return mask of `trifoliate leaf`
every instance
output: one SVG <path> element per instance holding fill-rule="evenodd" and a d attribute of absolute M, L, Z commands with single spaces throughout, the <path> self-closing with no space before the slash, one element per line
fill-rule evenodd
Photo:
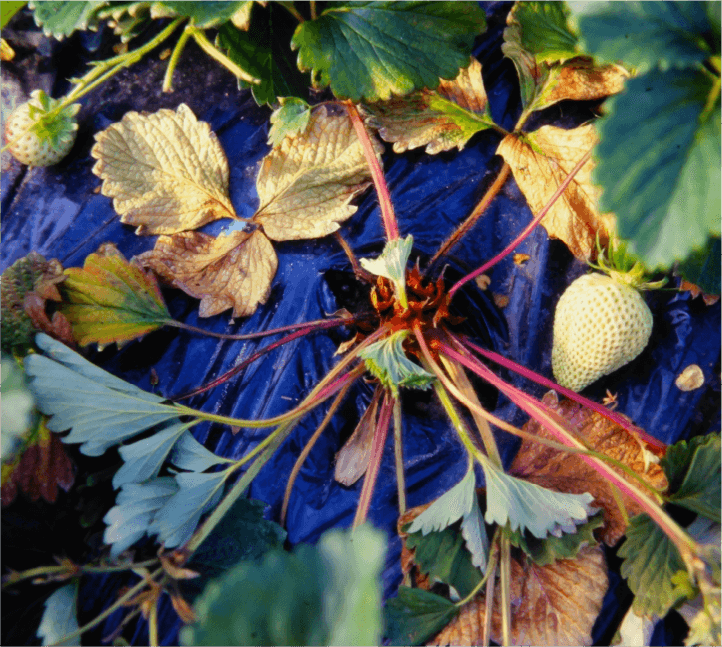
<path fill-rule="evenodd" d="M 682 260 L 706 245 L 711 236 L 720 236 L 720 191 L 720 105 L 719 90 L 713 77 L 702 71 L 670 69 L 666 71 L 655 70 L 627 82 L 626 91 L 610 102 L 608 115 L 599 122 L 600 143 L 597 148 L 598 162 L 593 178 L 603 189 L 600 208 L 616 212 L 620 237 L 630 240 L 630 248 L 649 268 L 670 267 L 675 260 Z"/>
<path fill-rule="evenodd" d="M 719 237 L 711 237 L 705 247 L 690 254 L 677 268 L 680 273 L 686 280 L 695 285 L 708 295 L 719 295 L 721 286 L 721 269 L 718 260 L 722 255 L 722 251 Z"/>
<path fill-rule="evenodd" d="M 28 4 L 32 10 L 36 24 L 43 29 L 45 35 L 54 37 L 60 40 L 78 30 L 97 29 L 98 23 L 96 11 L 108 3 L 101 0 L 75 1 L 60 1 L 51 0 L 32 2 Z"/>
<path fill-rule="evenodd" d="M 686 441 L 681 441 L 667 449 L 667 453 L 661 461 L 670 485 L 671 501 L 719 523 L 721 502 L 720 491 L 720 434 L 712 434 L 707 436 L 698 436 Z"/>
<path fill-rule="evenodd" d="M 175 466 L 181 469 L 197 472 L 201 472 L 219 463 L 231 463 L 236 462 L 231 459 L 225 458 L 217 455 L 207 449 L 193 437 L 189 430 L 182 435 L 178 441 L 173 447 L 169 460 Z"/>
<path fill-rule="evenodd" d="M 626 538 L 617 554 L 624 559 L 621 568 L 621 572 L 635 596 L 633 606 L 635 613 L 649 616 L 654 614 L 662 618 L 672 606 L 685 597 L 671 580 L 678 571 L 686 569 L 684 563 L 677 549 L 669 538 L 647 514 L 641 514 L 632 518 L 626 534 Z"/>
<path fill-rule="evenodd" d="M 104 521 L 107 525 L 103 539 L 106 544 L 111 545 L 111 559 L 116 557 L 148 533 L 151 524 L 155 515 L 180 488 L 173 477 L 161 477 L 142 484 L 129 483 L 122 486 L 116 498 L 115 506 L 111 508 L 105 516 Z"/>
<path fill-rule="evenodd" d="M 163 109 L 146 116 L 130 111 L 122 119 L 97 135 L 91 154 L 97 161 L 92 171 L 103 180 L 102 194 L 114 198 L 114 209 L 122 216 L 121 221 L 138 227 L 137 233 L 168 234 L 196 228 L 220 218 L 238 218 L 228 196 L 229 169 L 227 160 L 219 142 L 207 123 L 198 121 L 193 113 L 184 103 L 174 111 Z"/>
<path fill-rule="evenodd" d="M 564 533 L 559 537 L 549 535 L 541 540 L 526 532 L 522 533 L 517 530 L 511 533 L 511 544 L 520 548 L 539 566 L 549 565 L 560 559 L 574 559 L 581 550 L 586 547 L 594 547 L 598 543 L 594 536 L 594 530 L 602 526 L 604 522 L 602 511 L 590 517 L 588 521 L 576 527 L 576 532 L 570 533 Z"/>
<path fill-rule="evenodd" d="M 76 581 L 57 589 L 45 602 L 45 608 L 36 634 L 41 640 L 42 644 L 73 645 L 79 644 L 79 638 L 73 639 L 66 642 L 56 642 L 61 638 L 78 630 L 79 626 L 77 618 L 77 604 L 78 582 Z"/>
<path fill-rule="evenodd" d="M 178 486 L 178 491 L 164 503 L 163 507 L 157 512 L 148 530 L 148 534 L 158 534 L 158 540 L 168 548 L 179 546 L 189 539 L 198 524 L 201 516 L 215 506 L 223 493 L 223 486 L 229 474 L 226 470 L 209 474 L 192 472 L 176 474 L 174 478 Z"/>
<path fill-rule="evenodd" d="M 191 18 L 196 26 L 202 29 L 217 27 L 229 21 L 233 21 L 234 25 L 239 19 L 243 25 L 243 18 L 250 10 L 253 4 L 253 0 L 230 1 L 212 1 L 196 2 L 188 1 L 164 0 L 155 4 L 156 13 L 160 13 L 160 7 L 169 10 L 168 16 L 182 16 Z"/>
<path fill-rule="evenodd" d="M 313 111 L 305 131 L 292 138 L 286 138 L 264 158 L 256 183 L 261 205 L 252 220 L 262 226 L 265 233 L 270 239 L 279 241 L 315 238 L 327 235 L 339 229 L 339 224 L 349 218 L 358 208 L 348 203 L 370 185 L 370 172 L 360 143 L 349 118 L 345 115 L 330 115 L 324 105 Z M 382 147 L 375 141 L 375 149 L 379 155 Z"/>
<path fill-rule="evenodd" d="M 606 61 L 622 61 L 635 67 L 641 73 L 659 65 L 662 70 L 672 67 L 689 67 L 715 54 L 719 55 L 719 43 L 715 49 L 713 38 L 714 22 L 706 11 L 707 2 L 626 2 L 622 4 L 608 5 L 604 3 L 584 3 L 576 10 L 579 27 L 585 50 Z M 711 7 L 717 5 L 716 31 L 719 40 L 719 3 L 711 3 Z"/>
<path fill-rule="evenodd" d="M 105 452 L 108 448 L 160 423 L 178 417 L 181 413 L 172 405 L 162 404 L 163 398 L 143 391 L 95 366 L 62 344 L 43 334 L 38 334 L 35 343 L 51 357 L 35 354 L 25 358 L 25 371 L 32 379 L 30 387 L 37 401 L 38 408 L 47 415 L 52 416 L 47 424 L 48 429 L 59 432 L 71 429 L 71 433 L 62 439 L 67 443 L 84 443 L 80 449 L 86 455 L 97 456 Z"/>
<path fill-rule="evenodd" d="M 424 90 L 402 97 L 394 97 L 386 101 L 365 105 L 365 109 L 371 116 L 371 124 L 377 128 L 382 139 L 393 144 L 394 152 L 399 153 L 423 146 L 428 154 L 434 154 L 454 148 L 461 150 L 475 133 L 491 128 L 493 124 L 481 75 L 481 64 L 473 58 L 470 66 L 462 70 L 453 81 L 441 81 L 436 90 Z"/>
<path fill-rule="evenodd" d="M 197 623 L 182 632 L 181 639 L 184 644 L 203 645 L 238 644 L 381 644 L 381 592 L 379 578 L 384 561 L 385 543 L 382 533 L 362 525 L 353 532 L 334 530 L 324 534 L 316 547 L 299 546 L 293 554 L 277 550 L 266 553 L 261 562 L 243 561 L 223 576 L 210 584 L 196 603 Z"/>
<path fill-rule="evenodd" d="M 403 346 L 403 341 L 408 335 L 408 330 L 401 330 L 386 338 L 372 344 L 360 353 L 360 357 L 364 360 L 367 370 L 375 376 L 385 386 L 389 388 L 397 395 L 399 387 L 415 388 L 424 390 L 428 389 L 435 377 L 407 358 Z"/>
<path fill-rule="evenodd" d="M 405 238 L 400 238 L 387 242 L 381 255 L 375 259 L 359 259 L 362 267 L 373 274 L 384 277 L 396 283 L 406 282 L 406 267 L 413 245 L 413 237 L 409 235 Z"/>
<path fill-rule="evenodd" d="M 532 212 L 536 214 L 543 208 L 582 156 L 597 143 L 597 137 L 593 125 L 587 124 L 568 131 L 552 126 L 543 126 L 524 138 L 511 134 L 506 136 L 499 145 L 497 151 L 511 167 L 515 179 L 526 199 Z M 599 212 L 596 205 L 600 190 L 592 184 L 590 175 L 595 162 L 590 159 L 578 173 L 541 222 L 551 237 L 563 240 L 574 255 L 585 260 L 596 248 L 597 235 L 604 240 L 612 227 L 612 217 Z"/>
<path fill-rule="evenodd" d="M 301 70 L 311 70 L 316 87 L 329 86 L 338 98 L 349 98 L 356 102 L 386 100 L 393 94 L 402 95 L 425 87 L 435 89 L 440 78 L 451 79 L 457 76 L 459 69 L 468 64 L 468 59 L 475 36 L 486 29 L 484 11 L 472 2 L 355 2 L 336 5 L 327 9 L 315 20 L 304 22 L 297 27 L 292 40 L 292 47 L 299 50 L 298 65 Z"/>
<path fill-rule="evenodd" d="M 307 102 L 302 99 L 294 97 L 280 98 L 280 107 L 271 114 L 270 120 L 272 125 L 269 132 L 268 139 L 269 143 L 274 146 L 278 146 L 285 137 L 296 135 L 305 131 L 311 115 L 311 108 Z"/>
<path fill-rule="evenodd" d="M 200 232 L 185 232 L 169 236 L 160 236 L 156 242 L 154 249 L 138 256 L 137 260 L 143 265 L 151 268 L 168 283 L 201 300 L 199 312 L 200 317 L 210 317 L 233 307 L 233 317 L 247 316 L 255 312 L 259 304 L 265 303 L 270 293 L 271 283 L 277 268 L 277 257 L 271 244 L 262 231 L 234 231 L 214 237 Z"/>
<path fill-rule="evenodd" d="M 83 268 L 69 268 L 65 270 L 66 279 L 63 285 L 65 297 L 60 309 L 73 326 L 73 335 L 80 345 L 85 345 L 94 342 L 101 344 L 125 341 L 139 337 L 166 324 L 171 318 L 155 278 L 151 273 L 147 273 L 137 264 L 129 263 L 113 245 L 108 244 L 101 247 L 97 252 L 86 257 Z"/>
<path fill-rule="evenodd" d="M 391 645 L 419 645 L 424 644 L 446 626 L 459 613 L 459 608 L 448 600 L 428 591 L 401 586 L 396 597 L 389 599 L 386 604 L 385 609 L 387 624 L 387 638 Z"/>
<path fill-rule="evenodd" d="M 188 429 L 189 425 L 176 422 L 152 435 L 119 448 L 119 452 L 124 464 L 113 477 L 113 487 L 117 488 L 122 485 L 130 483 L 141 483 L 156 477 L 171 450 L 181 435 Z"/>

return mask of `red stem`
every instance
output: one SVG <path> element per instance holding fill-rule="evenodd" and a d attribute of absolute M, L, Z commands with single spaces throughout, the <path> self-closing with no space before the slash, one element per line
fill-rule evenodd
<path fill-rule="evenodd" d="M 494 352 L 482 348 L 467 340 L 462 341 L 450 335 L 458 344 L 473 350 L 483 356 L 537 383 L 554 390 L 571 399 L 589 408 L 630 432 L 638 436 L 646 443 L 654 448 L 662 451 L 666 450 L 666 444 L 647 433 L 642 429 L 634 425 L 630 421 L 620 414 L 612 411 L 605 407 L 575 392 L 563 387 L 535 372 Z"/>
<path fill-rule="evenodd" d="M 450 290 L 448 294 L 451 299 L 456 291 L 466 283 L 474 279 L 478 276 L 482 274 L 514 250 L 521 242 L 527 238 L 552 207 L 591 156 L 593 149 L 590 149 L 579 161 L 571 172 L 570 172 L 546 205 L 521 233 L 501 252 L 488 261 L 479 268 L 459 280 Z"/>
<path fill-rule="evenodd" d="M 359 140 L 371 172 L 372 177 L 379 201 L 383 222 L 388 242 L 399 238 L 399 231 L 393 206 L 383 172 L 370 137 L 356 107 L 352 102 L 348 101 L 344 103 Z"/>
<path fill-rule="evenodd" d="M 356 322 L 356 318 L 337 319 L 322 319 L 285 326 L 252 333 L 242 334 L 228 334 L 215 332 L 174 320 L 170 320 L 167 325 L 180 329 L 222 339 L 240 341 L 271 336 L 285 332 L 296 330 L 316 327 L 320 324 L 327 324 L 332 322 L 339 326 L 352 324 Z"/>
<path fill-rule="evenodd" d="M 390 392 L 386 391 L 372 442 L 371 454 L 353 524 L 354 529 L 365 522 L 370 507 L 371 499 L 377 480 L 394 404 L 394 400 Z"/>

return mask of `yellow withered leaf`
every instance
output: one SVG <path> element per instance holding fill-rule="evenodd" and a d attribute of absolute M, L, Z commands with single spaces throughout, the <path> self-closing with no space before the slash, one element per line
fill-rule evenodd
<path fill-rule="evenodd" d="M 303 134 L 287 137 L 264 158 L 257 180 L 257 189 L 261 204 L 253 219 L 273 241 L 294 240 L 317 238 L 330 234 L 339 229 L 339 224 L 347 219 L 358 209 L 349 202 L 370 185 L 370 172 L 352 124 L 347 115 L 331 115 L 323 105 L 314 111 Z M 381 151 L 380 144 L 373 142 L 379 155 Z"/>
<path fill-rule="evenodd" d="M 566 130 L 553 126 L 544 126 L 525 136 L 526 140 L 512 134 L 505 136 L 496 151 L 510 165 L 514 178 L 524 195 L 533 213 L 537 214 L 546 204 L 572 169 L 588 150 L 596 144 L 598 138 L 592 123 L 570 130 Z M 575 256 L 581 259 L 587 259 L 596 248 L 596 238 L 598 233 L 602 243 L 606 241 L 613 226 L 613 215 L 601 214 L 597 207 L 600 189 L 592 184 L 591 175 L 594 164 L 591 158 L 581 169 L 541 222 L 551 237 L 563 240 Z"/>
<path fill-rule="evenodd" d="M 168 282 L 201 301 L 199 311 L 200 317 L 210 317 L 233 307 L 233 317 L 246 316 L 253 313 L 259 304 L 265 303 L 270 293 L 271 282 L 277 269 L 277 257 L 270 242 L 260 230 L 252 232 L 236 231 L 215 237 L 199 232 L 184 232 L 169 236 L 160 236 L 153 250 L 136 257 L 141 264 L 152 269 Z"/>
<path fill-rule="evenodd" d="M 568 61 L 563 65 L 553 67 L 550 71 L 547 81 L 536 102 L 537 109 L 541 109 L 563 100 L 598 100 L 618 93 L 623 90 L 625 82 L 630 76 L 626 69 L 616 64 L 595 65 L 592 59 L 585 57 L 577 57 Z"/>
<path fill-rule="evenodd" d="M 139 234 L 170 234 L 193 229 L 220 218 L 238 218 L 228 197 L 229 165 L 219 142 L 207 123 L 198 121 L 193 113 L 184 103 L 175 110 L 162 109 L 153 114 L 127 113 L 121 121 L 98 133 L 91 154 L 97 161 L 92 171 L 103 180 L 102 194 L 113 198 L 115 210 L 122 216 L 120 221 L 136 226 Z"/>

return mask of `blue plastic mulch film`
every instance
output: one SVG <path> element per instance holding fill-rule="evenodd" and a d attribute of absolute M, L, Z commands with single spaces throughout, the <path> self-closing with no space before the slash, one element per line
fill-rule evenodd
<path fill-rule="evenodd" d="M 150 112 L 186 103 L 216 134 L 231 164 L 230 195 L 239 216 L 251 217 L 258 203 L 255 181 L 259 160 L 268 152 L 269 108 L 256 106 L 248 90 L 239 91 L 232 75 L 188 47 L 174 79 L 175 93 L 160 93 L 165 64 L 151 56 L 81 100 L 80 133 L 71 154 L 57 166 L 29 170 L 11 161 L 2 176 L 2 269 L 32 251 L 60 260 L 64 267 L 78 266 L 104 242 L 113 242 L 127 258 L 152 248 L 155 238 L 136 236 L 132 227 L 121 224 L 109 198 L 100 195 L 89 152 L 95 134 L 131 110 Z M 688 293 L 660 292 L 647 299 L 656 320 L 650 344 L 635 362 L 591 386 L 585 394 L 599 402 L 608 388 L 617 394 L 618 410 L 665 443 L 719 429 L 720 305 L 706 306 Z M 492 269 L 490 291 L 467 288 L 458 300 L 457 310 L 467 318 L 468 333 L 485 345 L 542 374 L 551 376 L 551 340 L 554 306 L 565 285 L 586 271 L 560 241 L 551 241 L 540 227 L 515 251 L 529 255 L 528 262 L 517 266 L 509 257 Z M 414 234 L 415 253 L 429 256 L 474 207 L 502 166 L 495 152 L 501 136 L 487 130 L 473 137 L 464 150 L 430 156 L 419 150 L 396 156 L 387 144 L 384 166 L 402 235 Z M 318 319 L 358 301 L 348 259 L 331 237 L 319 240 L 276 244 L 279 264 L 269 300 L 250 317 L 230 322 L 228 313 L 206 319 L 198 318 L 198 302 L 175 289 L 164 291 L 173 318 L 218 332 L 247 333 Z M 171 398 L 201 386 L 276 339 L 221 341 L 166 328 L 122 347 L 89 352 L 91 361 L 138 386 Z M 300 400 L 338 360 L 333 356 L 345 333 L 332 330 L 303 337 L 260 358 L 237 377 L 216 389 L 185 401 L 191 407 L 244 418 L 264 418 L 283 413 Z M 334 456 L 355 426 L 371 395 L 370 386 L 361 384 L 352 391 L 312 451 L 295 484 L 287 516 L 288 544 L 315 542 L 326 529 L 351 525 L 362 482 L 346 488 L 334 480 Z M 408 506 L 432 501 L 461 479 L 467 462 L 443 411 L 427 393 L 403 392 L 404 453 Z M 449 256 L 450 273 L 469 271 L 503 249 L 533 217 L 514 179 L 509 179 L 482 219 Z M 62 493 L 58 503 L 25 513 L 19 499 L 3 516 L 3 562 L 14 569 L 49 563 L 58 552 L 57 536 L 37 537 L 38 529 L 78 516 L 78 510 L 58 511 L 68 497 Z M 489 27 L 476 44 L 493 117 L 510 129 L 521 111 L 515 68 L 500 52 L 501 35 L 511 3 L 484 3 Z M 385 597 L 393 596 L 401 581 L 400 541 L 396 534 L 398 507 L 394 463 L 389 439 L 369 516 L 372 523 L 388 532 L 389 546 L 384 576 Z M 268 518 L 278 519 L 284 488 L 295 460 L 324 413 L 323 406 L 306 417 L 254 481 L 248 494 L 269 504 Z M 88 60 L 104 58 L 114 38 L 104 31 L 99 36 L 75 35 L 44 55 L 46 69 L 64 60 L 53 81 L 42 77 L 54 97 L 68 89 L 64 78 L 81 74 Z M 357 212 L 341 229 L 358 257 L 378 254 L 385 244 L 376 194 L 372 190 L 363 195 Z M 115 600 L 120 587 L 136 581 L 133 576 L 83 577 L 78 601 L 81 623 L 89 621 Z M 201 424 L 193 434 L 219 455 L 238 458 L 259 443 L 267 432 L 260 430 L 233 434 L 226 428 Z M 632 599 L 624 582 L 615 574 L 593 635 L 598 644 L 608 642 Z M 593 116 L 587 104 L 568 103 L 543 113 L 549 123 L 573 128 Z M 480 394 L 497 416 L 521 425 L 527 417 L 489 388 Z M 180 621 L 164 595 L 160 612 L 161 644 L 177 644 Z M 685 393 L 673 385 L 676 377 L 689 363 L 701 366 L 706 387 Z M 116 630 L 125 613 L 117 612 L 83 638 L 85 644 L 97 644 Z M 130 623 L 133 644 L 148 644 L 147 624 L 141 619 Z M 504 377 L 539 397 L 545 390 L 509 372 Z M 517 441 L 499 437 L 506 463 L 514 457 Z M 489 291 L 509 297 L 503 311 L 494 304 Z M 38 598 L 37 588 L 20 596 L 25 603 Z M 8 636 L 34 636 L 35 625 Z M 216 233 L 223 224 L 214 222 L 205 231 Z M 100 538 L 80 537 L 99 548 Z M 73 456 L 88 466 L 88 457 Z"/>

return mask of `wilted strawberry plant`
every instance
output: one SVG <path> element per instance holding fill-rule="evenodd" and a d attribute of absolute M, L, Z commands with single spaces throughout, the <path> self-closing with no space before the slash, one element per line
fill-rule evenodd
<path fill-rule="evenodd" d="M 151 643 L 157 642 L 159 601 L 167 594 L 190 629 L 184 640 L 204 644 L 243 642 L 376 642 L 380 631 L 377 578 L 383 542 L 363 525 L 372 508 L 389 436 L 393 436 L 396 500 L 405 549 L 401 562 L 406 582 L 387 604 L 390 641 L 486 642 L 587 643 L 607 585 L 601 541 L 613 546 L 626 531 L 623 572 L 636 595 L 635 608 L 642 615 L 660 614 L 698 593 L 704 604 L 695 622 L 697 635 L 714 630 L 719 580 L 716 556 L 706 549 L 720 515 L 714 501 L 720 439 L 715 435 L 669 449 L 621 416 L 500 355 L 469 331 L 469 311 L 456 307 L 467 283 L 485 274 L 517 248 L 539 222 L 582 259 L 594 253 L 596 240 L 612 234 L 614 218 L 599 213 L 590 176 L 593 123 L 566 130 L 550 125 L 526 132 L 528 120 L 541 109 L 566 99 L 599 99 L 620 89 L 627 72 L 615 65 L 598 68 L 590 59 L 534 50 L 526 38 L 541 15 L 567 31 L 565 50 L 577 52 L 566 14 L 551 4 L 518 5 L 509 15 L 504 47 L 521 75 L 523 111 L 510 130 L 492 119 L 479 66 L 475 61 L 434 90 L 431 82 L 411 78 L 403 89 L 371 74 L 369 86 L 347 87 L 348 75 L 310 48 L 300 58 L 339 98 L 315 107 L 288 100 L 271 116 L 273 146 L 255 176 L 259 207 L 239 217 L 229 196 L 229 165 L 215 135 L 184 106 L 147 115 L 131 113 L 96 136 L 94 171 L 123 221 L 148 234 L 160 234 L 153 249 L 130 263 L 108 246 L 87 257 L 84 268 L 66 269 L 56 314 L 43 325 L 54 334 L 67 322 L 79 344 L 124 342 L 166 325 L 201 331 L 171 317 L 149 267 L 166 282 L 201 300 L 200 315 L 247 316 L 272 299 L 271 287 L 278 267 L 276 245 L 335 233 L 361 296 L 324 322 L 299 322 L 295 331 L 267 328 L 262 335 L 291 333 L 236 363 L 232 369 L 185 393 L 150 393 L 117 379 L 45 335 L 36 339 L 39 352 L 26 357 L 26 368 L 48 428 L 94 457 L 117 445 L 122 465 L 112 478 L 120 493 L 105 519 L 110 562 L 59 565 L 10 575 L 9 584 L 40 576 L 68 579 L 94 572 L 130 569 L 144 577 L 112 603 L 111 610 L 129 605 L 148 619 Z M 375 131 L 398 151 L 424 146 L 429 154 L 464 147 L 477 132 L 495 136 L 505 163 L 469 215 L 434 252 L 422 257 L 396 217 Z M 337 448 L 334 478 L 348 488 L 363 478 L 355 508 L 353 545 L 339 535 L 323 538 L 317 549 L 288 554 L 273 551 L 283 540 L 282 528 L 262 519 L 262 508 L 243 498 L 263 468 L 272 468 L 289 442 L 298 444 L 276 518 L 283 523 L 293 502 L 293 487 L 317 443 L 332 430 L 340 409 L 365 379 L 375 392 L 346 442 Z M 344 326 L 352 330 L 331 370 L 317 384 L 307 384 L 301 403 L 276 416 L 235 417 L 208 410 L 202 400 L 211 389 L 226 384 L 266 353 L 319 330 Z M 408 434 L 404 408 L 422 398 L 433 404 L 457 439 L 465 469 L 460 480 L 423 510 L 407 510 Z M 498 255 L 451 280 L 444 265 L 503 189 L 512 173 L 536 217 Z M 197 619 L 187 601 L 187 587 L 200 571 L 214 572 L 219 528 L 245 518 L 255 534 L 267 533 L 253 556 L 270 549 L 261 563 L 225 563 L 223 579 L 196 602 Z M 386 244 L 357 258 L 341 227 L 357 210 L 351 202 L 374 182 Z M 231 426 L 233 436 L 257 438 L 239 457 L 228 458 L 208 451 L 188 430 L 203 421 Z M 483 400 L 481 379 L 532 418 L 523 429 L 498 416 Z M 534 398 L 488 367 L 489 361 L 555 390 L 572 401 Z M 54 616 L 72 607 L 77 584 L 68 584 L 50 597 L 41 633 L 50 636 Z M 661 506 L 672 501 L 712 521 L 686 532 Z M 327 36 L 357 13 L 338 16 L 331 9 L 299 26 Z M 274 612 L 297 618 L 304 607 L 315 609 L 319 618 L 298 633 L 273 626 Z M 127 550 L 148 534 L 163 544 L 156 557 L 133 562 Z M 498 430 L 524 439 L 513 464 L 504 469 Z M 294 430 L 326 400 L 332 401 L 308 437 L 294 437 Z M 252 585 L 267 606 L 228 609 Z M 350 589 L 369 599 L 367 605 L 337 606 Z M 195 229 L 224 218 L 232 224 L 216 236 Z M 77 634 L 102 621 L 106 613 L 66 633 Z M 548 596 L 549 589 L 569 586 L 572 595 Z M 196 408 L 178 403 L 195 396 Z M 232 613 L 233 623 L 212 621 Z M 293 580 L 310 584 L 302 593 Z M 582 578 L 588 587 L 570 587 Z"/>

